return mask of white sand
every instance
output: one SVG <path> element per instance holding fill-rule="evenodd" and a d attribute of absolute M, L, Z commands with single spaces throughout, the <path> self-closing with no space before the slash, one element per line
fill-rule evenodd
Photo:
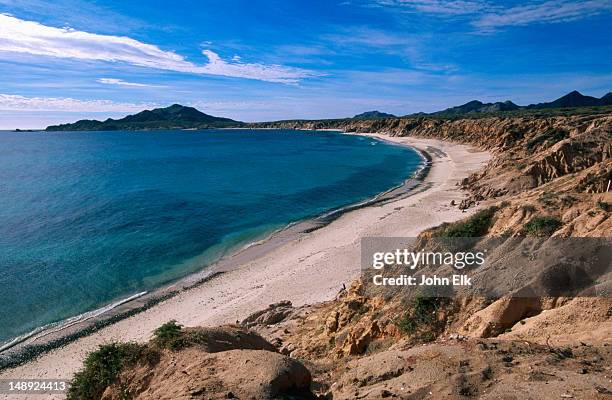
<path fill-rule="evenodd" d="M 451 200 L 458 202 L 465 196 L 456 185 L 458 181 L 481 168 L 489 158 L 488 153 L 478 152 L 466 146 L 429 139 L 381 137 L 385 139 L 405 143 L 430 152 L 433 164 L 424 183 L 428 189 L 402 199 L 349 212 L 330 224 L 299 239 L 285 244 L 207 283 L 184 292 L 141 313 L 110 326 L 59 349 L 54 350 L 27 364 L 1 373 L 0 378 L 69 379 L 80 367 L 85 355 L 103 343 L 113 341 L 147 341 L 156 327 L 173 318 L 187 326 L 211 325 L 237 321 L 275 301 L 290 300 L 296 306 L 333 299 L 344 283 L 348 284 L 360 274 L 360 238 L 371 236 L 396 236 L 412 237 L 427 228 L 466 217 L 467 214 L 450 205 Z M 24 394 L 14 398 L 27 399 Z M 430 149 L 440 149 L 445 155 Z"/>

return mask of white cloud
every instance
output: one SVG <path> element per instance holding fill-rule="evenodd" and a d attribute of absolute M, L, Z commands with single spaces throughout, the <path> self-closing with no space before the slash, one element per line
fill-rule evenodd
<path fill-rule="evenodd" d="M 121 79 L 111 78 L 100 78 L 96 80 L 96 81 L 103 84 L 114 85 L 132 87 L 160 87 L 156 85 L 143 84 L 139 83 L 128 82 Z"/>
<path fill-rule="evenodd" d="M 71 98 L 37 97 L 26 97 L 18 95 L 0 94 L 0 111 L 41 111 L 64 112 L 128 112 L 141 111 L 148 108 L 154 108 L 157 104 L 149 103 L 127 103 L 115 102 L 108 100 L 82 100 Z"/>
<path fill-rule="evenodd" d="M 603 13 L 612 10 L 612 0 L 589 0 L 585 1 L 571 0 L 560 0 L 530 1 L 520 5 L 505 7 L 488 0 L 375 0 L 377 5 L 401 10 L 405 12 L 430 14 L 441 17 L 462 18 L 467 19 L 482 32 L 493 31 L 497 28 L 507 26 L 519 26 L 540 23 L 555 23 L 566 22 L 585 18 Z"/>
<path fill-rule="evenodd" d="M 492 30 L 498 27 L 509 26 L 519 26 L 537 23 L 557 23 L 577 20 L 599 14 L 603 12 L 612 10 L 612 0 L 597 0 L 583 1 L 555 0 L 513 7 L 486 14 L 473 23 L 475 26 L 483 30 Z"/>
<path fill-rule="evenodd" d="M 113 62 L 123 62 L 137 66 L 188 73 L 235 77 L 265 81 L 294 84 L 302 79 L 317 76 L 313 71 L 273 64 L 245 63 L 239 61 L 229 62 L 223 60 L 215 53 L 208 49 L 202 52 L 208 59 L 208 63 L 203 65 L 194 64 L 175 52 L 162 50 L 158 46 L 144 43 L 128 37 L 96 34 L 65 28 L 50 27 L 33 21 L 25 21 L 7 14 L 0 14 L 0 52 L 23 53 L 42 56 Z"/>
<path fill-rule="evenodd" d="M 377 3 L 382 6 L 387 6 L 400 7 L 408 11 L 416 11 L 426 13 L 445 15 L 458 15 L 473 14 L 485 11 L 490 7 L 485 1 L 481 0 L 378 0 Z"/>

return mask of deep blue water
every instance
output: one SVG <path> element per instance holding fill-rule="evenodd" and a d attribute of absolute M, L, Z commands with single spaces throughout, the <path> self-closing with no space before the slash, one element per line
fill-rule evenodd
<path fill-rule="evenodd" d="M 325 132 L 210 130 L 209 131 L 0 133 L 0 342 L 27 332 L 37 327 L 98 308 L 114 300 L 167 283 L 202 268 L 227 251 L 295 221 L 371 197 L 402 182 L 422 161 L 413 150 L 360 137 Z"/>

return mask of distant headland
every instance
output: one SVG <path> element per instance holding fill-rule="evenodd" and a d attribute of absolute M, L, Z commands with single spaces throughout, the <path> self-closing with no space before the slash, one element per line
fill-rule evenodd
<path fill-rule="evenodd" d="M 192 107 L 183 106 L 178 104 L 174 104 L 168 107 L 149 110 L 145 110 L 133 115 L 129 115 L 123 118 L 115 120 L 110 118 L 103 121 L 91 120 L 80 120 L 74 123 L 64 124 L 49 126 L 45 129 L 48 131 L 98 131 L 131 130 L 179 129 L 195 129 L 239 127 L 245 123 L 227 118 L 217 117 L 206 114 Z"/>

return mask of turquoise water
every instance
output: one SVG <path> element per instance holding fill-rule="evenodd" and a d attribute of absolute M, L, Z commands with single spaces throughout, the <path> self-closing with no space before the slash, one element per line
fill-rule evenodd
<path fill-rule="evenodd" d="M 43 325 L 98 308 L 112 301 L 164 284 L 200 269 L 227 251 L 290 223 L 368 198 L 399 184 L 419 166 L 421 159 L 413 150 L 361 137 L 323 132 L 223 130 L 203 131 L 0 133 L 0 343 Z"/>

